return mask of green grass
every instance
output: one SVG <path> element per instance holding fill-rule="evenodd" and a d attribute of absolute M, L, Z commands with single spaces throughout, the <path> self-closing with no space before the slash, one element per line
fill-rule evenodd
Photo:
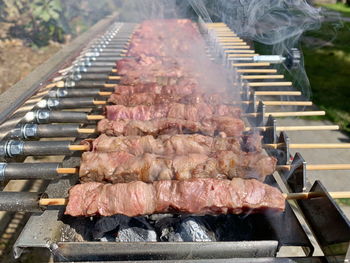
<path fill-rule="evenodd" d="M 340 125 L 343 131 L 350 133 L 350 29 L 350 23 L 344 23 L 343 27 L 331 22 L 325 22 L 320 30 L 308 33 L 307 36 L 316 38 L 331 42 L 333 46 L 313 47 L 303 45 L 303 50 L 305 61 L 305 68 L 311 83 L 312 94 L 312 99 L 314 103 L 327 112 L 326 118 Z"/>
<path fill-rule="evenodd" d="M 338 202 L 342 204 L 350 206 L 350 199 L 348 198 L 344 198 L 342 199 L 338 199 Z"/>
<path fill-rule="evenodd" d="M 348 6 L 342 3 L 337 3 L 335 4 L 323 4 L 320 6 L 336 11 L 341 12 L 343 16 L 345 16 L 350 17 L 350 6 Z"/>

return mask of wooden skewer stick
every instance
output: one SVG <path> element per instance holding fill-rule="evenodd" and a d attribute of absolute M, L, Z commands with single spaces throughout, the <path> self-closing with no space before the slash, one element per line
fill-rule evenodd
<path fill-rule="evenodd" d="M 307 164 L 306 166 L 306 170 L 310 171 L 329 170 L 350 170 L 350 164 Z M 292 165 L 277 165 L 276 169 L 279 170 L 290 170 L 291 166 Z"/>
<path fill-rule="evenodd" d="M 43 198 L 39 200 L 39 205 L 42 206 L 66 206 L 68 203 L 68 198 Z"/>
<path fill-rule="evenodd" d="M 104 87 L 109 88 L 113 88 L 117 85 L 116 84 L 110 83 L 106 83 L 105 82 Z"/>
<path fill-rule="evenodd" d="M 109 96 L 113 94 L 113 92 L 101 92 L 103 91 L 97 93 L 99 94 L 97 95 L 102 96 Z"/>
<path fill-rule="evenodd" d="M 211 29 L 218 33 L 232 34 L 236 34 L 234 32 L 227 27 L 215 27 L 217 28 L 213 28 Z"/>
<path fill-rule="evenodd" d="M 244 42 L 244 40 L 238 37 L 237 36 L 237 35 L 223 34 L 221 34 L 215 33 L 215 40 L 219 42 L 231 42 L 229 41 L 236 42 L 234 41 L 240 42 Z"/>
<path fill-rule="evenodd" d="M 236 58 L 245 57 L 253 57 L 258 55 L 260 54 L 254 53 L 250 54 L 228 54 L 227 56 L 231 58 L 232 57 Z"/>
<path fill-rule="evenodd" d="M 236 46 L 230 44 L 226 44 L 222 43 L 221 46 L 223 46 L 225 48 L 229 48 L 231 51 L 235 49 L 245 49 L 250 50 L 250 46 L 246 45 Z M 254 49 L 253 51 L 255 52 Z"/>
<path fill-rule="evenodd" d="M 105 118 L 105 116 L 103 115 L 87 115 L 87 120 L 101 120 Z"/>
<path fill-rule="evenodd" d="M 206 23 L 206 25 L 209 27 L 211 27 L 214 26 L 212 27 L 217 26 L 224 26 L 228 28 L 226 24 L 222 22 L 214 22 L 210 23 Z"/>
<path fill-rule="evenodd" d="M 246 42 L 240 39 L 236 39 L 235 41 L 235 39 L 225 38 L 219 38 L 216 40 L 220 43 L 240 43 L 244 44 L 242 43 L 246 44 Z"/>
<path fill-rule="evenodd" d="M 226 30 L 232 32 L 233 32 L 226 24 L 222 23 L 218 24 L 220 23 L 214 23 L 210 24 L 206 24 L 208 28 L 209 28 L 213 30 Z"/>
<path fill-rule="evenodd" d="M 254 50 L 241 50 L 237 49 L 239 50 L 226 50 L 223 52 L 228 53 L 253 53 L 256 51 Z"/>
<path fill-rule="evenodd" d="M 287 200 L 295 200 L 306 199 L 317 198 L 325 196 L 324 193 L 318 192 L 305 192 L 301 193 L 282 193 L 283 197 Z M 42 206 L 66 206 L 68 203 L 68 198 L 43 198 L 39 200 L 39 205 Z M 343 191 L 344 192 L 328 192 L 328 193 L 331 197 L 335 199 L 350 198 L 350 193 L 348 190 L 347 192 Z"/>
<path fill-rule="evenodd" d="M 84 144 L 80 145 L 69 145 L 69 150 L 74 151 L 86 151 L 90 150 L 90 145 Z"/>
<path fill-rule="evenodd" d="M 246 84 L 248 84 L 248 86 L 253 87 L 259 87 L 276 86 L 291 86 L 292 84 L 292 82 L 251 82 Z"/>
<path fill-rule="evenodd" d="M 300 96 L 302 93 L 299 91 L 254 91 L 255 95 L 262 96 Z"/>
<path fill-rule="evenodd" d="M 232 48 L 232 46 L 239 46 L 241 48 L 245 46 L 247 46 L 249 50 L 250 46 L 248 45 L 244 42 L 234 42 L 230 41 L 232 42 L 223 42 L 219 44 L 222 46 L 226 46 L 226 48 Z"/>
<path fill-rule="evenodd" d="M 213 27 L 209 29 L 215 34 L 221 33 L 222 34 L 232 34 L 237 35 L 234 32 L 227 27 Z"/>
<path fill-rule="evenodd" d="M 235 34 L 231 29 L 226 26 L 218 26 L 214 27 L 210 27 L 209 29 L 214 33 L 231 33 Z"/>
<path fill-rule="evenodd" d="M 324 130 L 338 130 L 341 128 L 337 125 L 321 125 L 319 126 L 280 126 L 276 127 L 276 131 L 301 131 L 299 130 L 307 131 Z"/>
<path fill-rule="evenodd" d="M 304 192 L 300 193 L 284 193 L 283 195 L 286 200 L 295 200 L 308 199 L 321 197 L 325 196 L 325 194 L 321 192 Z M 350 191 L 345 191 L 341 192 L 328 192 L 329 195 L 334 199 L 350 198 Z"/>
<path fill-rule="evenodd" d="M 321 116 L 325 115 L 325 111 L 297 111 L 293 112 L 267 112 L 263 115 L 267 118 L 270 114 L 271 115 L 274 117 L 289 117 L 308 116 Z M 260 115 L 262 113 L 245 113 L 247 114 L 242 114 L 242 117 L 256 117 Z"/>
<path fill-rule="evenodd" d="M 228 46 L 226 45 L 233 46 L 231 45 L 236 46 L 242 46 L 247 45 L 247 43 L 243 41 L 237 41 L 239 40 L 235 41 L 232 40 L 228 41 L 219 41 L 219 44 L 223 46 Z"/>
<path fill-rule="evenodd" d="M 106 105 L 107 103 L 107 101 L 98 101 L 97 100 L 93 101 L 93 104 L 96 105 Z"/>
<path fill-rule="evenodd" d="M 228 28 L 216 28 L 215 30 L 214 28 L 215 34 L 221 34 L 233 36 L 231 35 L 237 35 Z"/>
<path fill-rule="evenodd" d="M 263 101 L 263 103 L 267 106 L 312 106 L 312 101 Z M 257 105 L 260 102 L 256 102 Z"/>
<path fill-rule="evenodd" d="M 96 133 L 96 129 L 92 128 L 79 128 L 77 129 L 78 133 L 83 134 L 91 134 Z"/>
<path fill-rule="evenodd" d="M 236 71 L 239 73 L 277 73 L 277 70 L 275 69 L 237 69 Z"/>
<path fill-rule="evenodd" d="M 56 170 L 58 174 L 74 174 L 78 173 L 79 169 L 77 168 L 57 168 Z"/>
<path fill-rule="evenodd" d="M 120 80 L 121 78 L 121 76 L 109 76 L 108 79 L 111 80 Z"/>
<path fill-rule="evenodd" d="M 229 29 L 227 25 L 225 23 L 221 22 L 215 22 L 211 23 L 207 23 L 205 24 L 209 27 L 213 27 L 218 28 L 216 27 L 221 27 Z"/>
<path fill-rule="evenodd" d="M 221 23 L 217 22 L 219 23 L 213 23 L 207 24 L 208 26 L 209 27 L 214 30 L 230 30 L 228 31 L 233 32 L 225 23 Z"/>
<path fill-rule="evenodd" d="M 312 106 L 312 102 L 310 101 L 261 101 L 267 106 Z M 250 101 L 233 101 L 232 104 L 249 104 L 252 102 Z M 256 104 L 258 105 L 259 103 L 257 100 Z"/>
<path fill-rule="evenodd" d="M 324 143 L 312 143 L 308 144 L 289 144 L 289 148 L 292 149 L 349 149 L 350 147 L 350 143 L 328 143 L 330 144 Z M 277 149 L 280 146 L 285 144 L 264 144 L 265 147 Z"/>
<path fill-rule="evenodd" d="M 114 67 L 111 71 L 111 72 L 116 73 L 117 71 L 116 67 L 115 69 Z"/>
<path fill-rule="evenodd" d="M 47 85 L 46 88 L 52 88 L 54 87 L 63 88 L 65 85 L 64 81 L 57 81 L 59 82 L 55 82 Z"/>
<path fill-rule="evenodd" d="M 270 63 L 264 62 L 253 62 L 251 63 L 232 63 L 232 66 L 241 67 L 246 67 L 251 66 L 255 67 L 256 65 L 256 67 L 261 66 L 270 66 Z"/>
<path fill-rule="evenodd" d="M 276 127 L 276 131 L 306 131 L 325 130 L 339 130 L 339 126 L 337 125 L 321 125 L 319 126 L 278 126 Z M 256 129 L 261 131 L 265 131 L 274 127 L 271 126 L 262 126 L 258 127 L 247 127 L 246 126 L 245 131 L 250 131 Z"/>
<path fill-rule="evenodd" d="M 284 77 L 284 75 L 242 75 L 241 78 L 244 79 L 283 79 Z"/>
<path fill-rule="evenodd" d="M 214 31 L 212 32 L 214 36 L 224 36 L 237 37 L 237 34 L 233 33 L 230 29 L 224 28 L 218 28 L 214 29 L 211 29 Z"/>
<path fill-rule="evenodd" d="M 235 34 L 234 32 L 227 27 L 212 27 L 214 28 L 209 28 L 213 31 L 215 32 L 213 33 L 222 33 L 231 34 Z"/>
<path fill-rule="evenodd" d="M 209 28 L 216 31 L 218 30 L 222 30 L 231 32 L 235 33 L 225 24 L 223 23 L 221 24 L 212 24 L 208 25 L 208 29 Z"/>

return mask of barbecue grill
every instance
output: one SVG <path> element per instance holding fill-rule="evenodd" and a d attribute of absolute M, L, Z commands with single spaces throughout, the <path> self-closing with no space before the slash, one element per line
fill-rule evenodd
<path fill-rule="evenodd" d="M 233 83 L 242 101 L 241 105 L 247 122 L 251 126 L 246 130 L 262 133 L 267 154 L 277 157 L 279 167 L 278 172 L 268 178 L 266 183 L 279 188 L 298 199 L 287 203 L 285 212 L 280 214 L 257 214 L 231 217 L 228 230 L 233 238 L 224 236 L 222 240 L 207 242 L 102 242 L 92 241 L 83 233 L 89 230 L 92 218 L 68 218 L 63 215 L 64 209 L 60 204 L 70 187 L 77 183 L 76 168 L 79 164 L 81 151 L 86 150 L 86 146 L 78 143 L 94 134 L 97 120 L 101 119 L 101 107 L 106 104 L 105 98 L 110 95 L 119 78 L 114 67 L 117 60 L 125 57 L 125 51 L 137 24 L 116 22 L 114 16 L 100 22 L 64 49 L 47 64 L 35 71 L 32 78 L 26 79 L 1 96 L 0 157 L 0 178 L 5 184 L 8 180 L 27 179 L 43 179 L 48 183 L 44 193 L 34 192 L 0 192 L 0 209 L 6 211 L 18 211 L 33 212 L 14 246 L 14 255 L 18 259 L 25 249 L 36 248 L 49 249 L 57 262 L 126 261 L 134 260 L 155 262 L 159 260 L 185 262 L 345 262 L 350 259 L 349 241 L 350 233 L 349 221 L 335 202 L 336 194 L 328 192 L 319 180 L 306 193 L 307 171 L 321 169 L 350 169 L 349 165 L 308 165 L 300 154 L 290 156 L 289 149 L 294 147 L 289 141 L 286 130 L 338 130 L 338 126 L 278 127 L 276 117 L 293 116 L 323 115 L 325 112 L 312 110 L 298 111 L 302 107 L 310 105 L 293 86 L 291 82 L 281 80 L 284 75 L 277 75 L 272 63 L 284 63 L 287 58 L 289 65 L 298 64 L 298 51 L 291 58 L 260 56 L 245 42 L 223 23 L 206 23 L 198 20 L 198 25 L 208 47 L 208 55 L 212 60 L 235 73 Z M 55 163 L 40 162 L 33 163 L 23 162 L 27 156 L 49 156 L 54 155 L 65 156 L 63 161 Z M 285 247 L 300 247 L 305 256 L 295 257 L 277 257 L 278 252 Z M 338 145 L 317 144 L 303 147 L 330 148 L 348 148 L 348 144 Z M 321 248 L 324 256 L 313 256 L 315 248 Z M 279 105 L 286 106 L 289 111 L 282 112 Z M 280 98 L 290 98 L 284 101 L 276 100 Z M 67 137 L 75 138 L 72 140 L 62 140 Z M 313 194 L 317 198 L 307 198 Z"/>

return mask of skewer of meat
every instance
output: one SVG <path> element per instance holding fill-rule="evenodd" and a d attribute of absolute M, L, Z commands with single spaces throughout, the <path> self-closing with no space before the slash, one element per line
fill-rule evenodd
<path fill-rule="evenodd" d="M 285 207 L 285 199 L 282 194 L 278 189 L 262 183 L 253 179 L 249 180 L 245 180 L 238 178 L 232 180 L 208 179 L 201 178 L 182 181 L 160 181 L 148 184 L 139 181 L 125 184 L 104 184 L 95 182 L 76 185 L 71 188 L 69 192 L 69 200 L 66 209 L 65 214 L 73 216 L 91 216 L 95 215 L 108 216 L 116 214 L 121 214 L 129 216 L 136 216 L 157 213 L 180 213 L 203 214 L 238 214 L 246 212 L 252 213 L 261 212 L 266 210 L 279 211 L 283 211 Z"/>
<path fill-rule="evenodd" d="M 241 108 L 228 105 L 209 105 L 205 103 L 190 104 L 172 103 L 169 104 L 152 105 L 150 106 L 144 105 L 140 105 L 132 107 L 128 107 L 121 105 L 110 105 L 105 107 L 107 119 L 112 120 L 128 119 L 135 120 L 149 120 L 161 118 L 176 118 L 185 120 L 196 121 L 200 121 L 209 118 L 213 116 L 227 116 L 235 118 L 240 118 L 241 114 Z"/>
<path fill-rule="evenodd" d="M 114 137 L 103 134 L 94 140 L 88 139 L 83 142 L 90 144 L 90 150 L 97 152 L 105 152 L 124 151 L 134 155 L 142 155 L 146 153 L 151 153 L 159 155 L 182 155 L 190 153 L 196 153 L 209 155 L 219 151 L 233 151 L 239 153 L 243 151 L 248 152 L 261 152 L 262 148 L 261 141 L 261 136 L 254 134 L 247 135 L 242 138 L 228 137 L 211 137 L 198 134 L 188 135 L 177 134 L 175 135 L 161 135 L 156 138 L 150 135 L 144 136 L 122 136 Z"/>
<path fill-rule="evenodd" d="M 244 123 L 241 119 L 224 116 L 214 116 L 216 117 L 207 118 L 199 122 L 175 118 L 161 118 L 148 121 L 127 120 L 110 121 L 112 120 L 105 119 L 98 121 L 97 130 L 100 133 L 112 136 L 129 135 L 151 135 L 156 136 L 164 134 L 200 133 L 205 135 L 212 136 L 221 132 L 230 137 L 241 136 L 244 129 Z"/>
<path fill-rule="evenodd" d="M 244 152 L 236 153 L 232 151 L 218 151 L 209 155 L 196 153 L 192 153 L 181 155 L 169 155 L 165 156 L 148 153 L 136 156 L 127 152 L 119 151 L 115 152 L 84 152 L 82 155 L 79 173 L 81 181 L 86 182 L 92 181 L 118 183 L 125 182 L 138 181 L 151 182 L 161 180 L 184 180 L 192 178 L 204 177 L 209 178 L 230 178 L 238 177 L 246 179 L 253 178 L 264 181 L 266 176 L 272 174 L 276 168 L 277 159 L 258 153 L 248 153 Z"/>
<path fill-rule="evenodd" d="M 174 94 L 167 94 L 166 92 L 162 93 L 163 89 L 159 94 L 153 91 L 149 91 L 137 93 L 128 92 L 130 86 L 126 86 L 129 88 L 125 88 L 122 86 L 116 87 L 116 92 L 110 95 L 108 102 L 118 105 L 130 106 L 143 105 L 151 105 L 175 103 L 192 104 L 205 103 L 209 105 L 230 104 L 235 100 L 230 95 L 223 93 L 206 93 L 194 92 L 190 94 L 186 95 L 182 95 L 178 93 Z M 135 87 L 131 86 L 133 88 Z"/>

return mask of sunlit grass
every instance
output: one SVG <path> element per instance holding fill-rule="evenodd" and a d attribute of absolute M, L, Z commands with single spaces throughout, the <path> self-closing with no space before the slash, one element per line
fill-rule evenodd
<path fill-rule="evenodd" d="M 343 131 L 350 133 L 350 44 L 350 23 L 345 23 L 341 26 L 333 22 L 327 22 L 322 25 L 320 30 L 308 33 L 306 36 L 324 40 L 330 43 L 324 46 L 318 47 L 307 45 L 303 45 L 303 50 L 305 61 L 305 65 L 306 71 L 310 80 L 312 92 L 312 99 L 314 103 L 327 113 L 326 118 L 334 122 L 339 125 Z M 312 119 L 321 119 L 319 117 Z"/>
<path fill-rule="evenodd" d="M 342 204 L 350 206 L 350 198 L 344 198 L 342 199 L 338 199 L 338 202 Z"/>
<path fill-rule="evenodd" d="M 350 17 L 350 6 L 348 6 L 342 3 L 338 3 L 334 4 L 324 4 L 320 5 L 322 6 L 335 11 L 341 12 L 343 15 L 344 16 Z"/>

